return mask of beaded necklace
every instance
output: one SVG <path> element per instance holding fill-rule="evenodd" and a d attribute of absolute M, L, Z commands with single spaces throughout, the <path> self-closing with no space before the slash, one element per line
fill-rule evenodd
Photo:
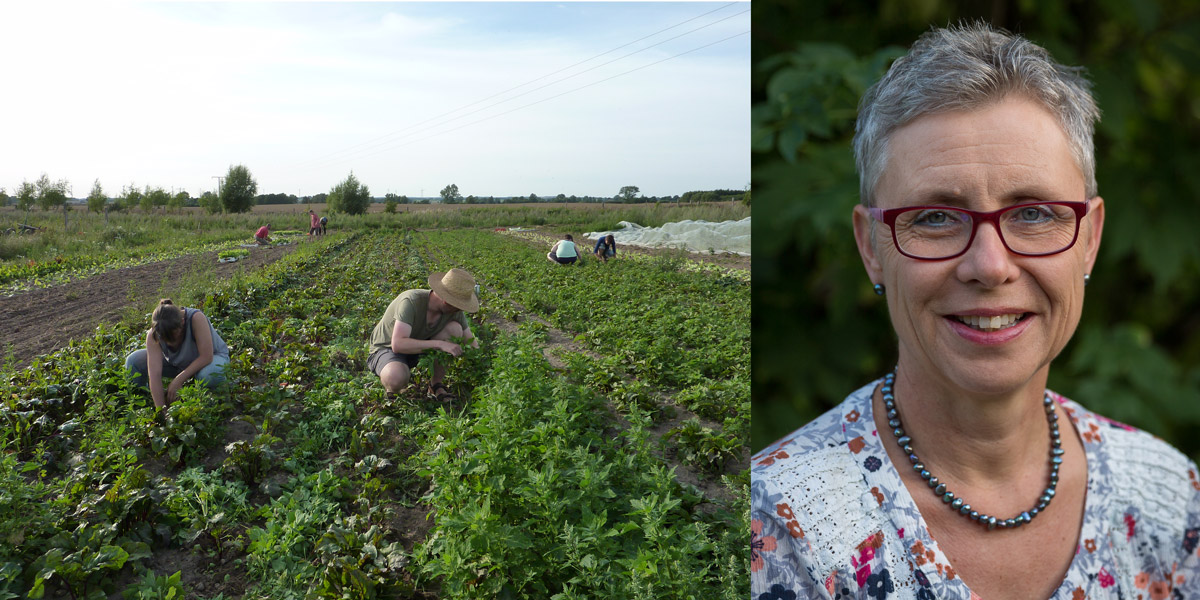
<path fill-rule="evenodd" d="M 952 510 L 989 530 L 1015 528 L 1026 524 L 1047 508 L 1055 495 L 1064 452 L 1062 448 L 1057 414 L 1048 391 L 1044 396 L 1043 405 L 1050 427 L 1051 448 L 1050 455 L 1051 470 L 1048 485 L 1033 507 L 1012 518 L 1002 519 L 979 513 L 961 498 L 947 489 L 947 485 L 929 472 L 913 450 L 914 439 L 903 430 L 893 391 L 895 376 L 895 370 L 885 376 L 881 390 L 889 425 L 899 445 L 912 464 L 913 468 L 941 500 Z"/>

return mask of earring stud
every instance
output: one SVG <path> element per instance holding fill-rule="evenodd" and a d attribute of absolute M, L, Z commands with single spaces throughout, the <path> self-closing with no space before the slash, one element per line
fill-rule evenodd
<path fill-rule="evenodd" d="M 884 285 L 880 284 L 875 284 L 873 288 L 875 295 L 881 296 L 885 295 L 886 290 Z"/>
<path fill-rule="evenodd" d="M 1089 284 L 1090 280 L 1090 274 L 1085 274 L 1084 277 L 1084 283 L 1085 287 Z"/>

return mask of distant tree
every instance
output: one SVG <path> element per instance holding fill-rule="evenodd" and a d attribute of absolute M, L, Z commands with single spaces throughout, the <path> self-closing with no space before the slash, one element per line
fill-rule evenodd
<path fill-rule="evenodd" d="M 270 205 L 291 204 L 295 203 L 295 196 L 282 193 L 275 193 L 273 194 L 269 194 L 259 195 L 255 197 L 255 203 L 258 205 Z"/>
<path fill-rule="evenodd" d="M 257 183 L 248 168 L 243 165 L 231 165 L 226 176 L 223 181 L 220 192 L 220 199 L 223 210 L 228 213 L 240 213 L 249 211 L 252 207 L 257 190 Z"/>
<path fill-rule="evenodd" d="M 563 203 L 567 202 L 567 198 L 565 194 L 559 193 L 555 198 L 555 202 Z"/>
<path fill-rule="evenodd" d="M 172 209 L 178 209 L 187 206 L 191 203 L 191 198 L 189 193 L 185 190 L 177 193 L 168 200 L 167 206 Z"/>
<path fill-rule="evenodd" d="M 103 191 L 100 181 L 96 179 L 87 199 L 88 212 L 103 212 L 107 199 Z"/>
<path fill-rule="evenodd" d="M 747 206 L 751 206 L 751 190 L 747 189 L 745 192 L 741 201 L 743 205 Z"/>
<path fill-rule="evenodd" d="M 69 187 L 69 183 L 65 180 L 51 181 L 47 174 L 43 173 L 36 182 L 37 194 L 37 203 L 42 210 L 50 210 L 60 208 L 66 204 Z"/>
<path fill-rule="evenodd" d="M 406 204 L 410 203 L 410 199 L 405 195 L 400 195 L 397 200 L 400 204 Z"/>
<path fill-rule="evenodd" d="M 130 209 L 139 205 L 142 195 L 140 191 L 132 182 L 122 189 L 121 196 L 116 200 L 114 208 L 121 210 Z"/>
<path fill-rule="evenodd" d="M 37 189 L 35 185 L 27 181 L 23 181 L 17 190 L 16 197 L 16 205 L 19 210 L 27 211 L 37 202 Z"/>
<path fill-rule="evenodd" d="M 199 200 L 199 205 L 209 214 L 215 214 L 221 212 L 222 208 L 219 196 L 215 193 L 211 191 L 206 191 L 201 196 Z"/>
<path fill-rule="evenodd" d="M 640 190 L 637 186 L 622 186 L 618 193 L 617 198 L 626 203 L 632 203 Z"/>
<path fill-rule="evenodd" d="M 528 202 L 535 203 L 539 201 L 539 197 L 535 194 L 531 193 L 528 198 Z"/>
<path fill-rule="evenodd" d="M 148 212 L 158 207 L 165 207 L 171 199 L 171 195 L 168 191 L 161 187 L 152 187 L 147 185 L 141 198 L 140 205 L 143 211 Z"/>
<path fill-rule="evenodd" d="M 325 193 L 319 193 L 311 196 L 311 203 L 326 203 L 329 196 Z"/>
<path fill-rule="evenodd" d="M 454 204 L 459 203 L 462 199 L 462 195 L 460 194 L 458 186 L 455 184 L 450 184 L 441 190 L 440 194 L 444 203 L 449 204 Z"/>
<path fill-rule="evenodd" d="M 395 213 L 397 204 L 399 203 L 400 196 L 394 193 L 390 192 L 385 195 L 385 206 L 384 211 L 387 213 Z"/>
<path fill-rule="evenodd" d="M 327 197 L 328 210 L 334 212 L 340 212 L 353 215 L 365 213 L 371 201 L 371 196 L 367 186 L 359 182 L 351 170 L 348 178 L 332 188 Z"/>
<path fill-rule="evenodd" d="M 0 207 L 4 207 L 8 205 L 10 197 L 6 192 L 5 188 L 0 187 Z"/>

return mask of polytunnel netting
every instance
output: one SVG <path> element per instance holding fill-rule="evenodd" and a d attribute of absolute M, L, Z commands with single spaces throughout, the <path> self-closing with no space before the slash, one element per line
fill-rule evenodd
<path fill-rule="evenodd" d="M 645 227 L 625 221 L 619 222 L 620 229 L 611 231 L 589 232 L 583 235 L 594 243 L 603 235 L 612 234 L 618 246 L 627 245 L 654 248 L 679 248 L 694 252 L 730 252 L 746 256 L 751 255 L 751 217 L 735 221 L 712 222 L 687 220 L 665 224 L 661 227 Z"/>

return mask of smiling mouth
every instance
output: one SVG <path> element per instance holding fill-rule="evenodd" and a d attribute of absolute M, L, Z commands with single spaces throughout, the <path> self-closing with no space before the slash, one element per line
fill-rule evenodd
<path fill-rule="evenodd" d="M 1019 313 L 1017 314 L 1011 314 L 991 316 L 967 316 L 953 315 L 952 318 L 975 330 L 986 332 L 994 332 L 1009 328 L 1015 325 L 1027 317 L 1030 313 Z"/>

